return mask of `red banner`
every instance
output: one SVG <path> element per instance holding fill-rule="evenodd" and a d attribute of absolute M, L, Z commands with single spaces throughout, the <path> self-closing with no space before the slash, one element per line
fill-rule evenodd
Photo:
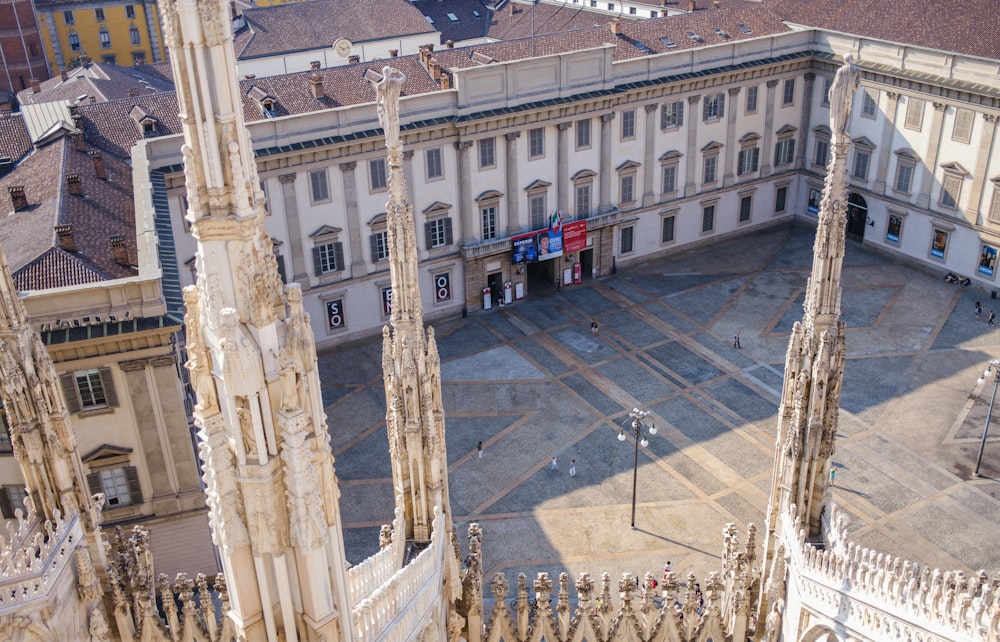
<path fill-rule="evenodd" d="M 586 248 L 587 236 L 587 223 L 585 219 L 569 223 L 563 225 L 563 253 L 577 252 Z"/>

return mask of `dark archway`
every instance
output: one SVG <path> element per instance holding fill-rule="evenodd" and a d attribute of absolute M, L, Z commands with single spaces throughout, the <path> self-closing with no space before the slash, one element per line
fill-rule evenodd
<path fill-rule="evenodd" d="M 859 241 L 863 241 L 866 226 L 868 218 L 868 208 L 865 199 L 860 195 L 856 193 L 850 193 L 848 200 L 846 230 L 847 237 Z"/>

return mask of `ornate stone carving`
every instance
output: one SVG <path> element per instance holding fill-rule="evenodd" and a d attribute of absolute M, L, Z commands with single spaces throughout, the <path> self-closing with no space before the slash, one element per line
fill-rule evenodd
<path fill-rule="evenodd" d="M 844 55 L 844 64 L 837 72 L 832 83 L 829 94 L 831 129 L 835 137 L 845 135 L 847 124 L 850 118 L 853 97 L 856 92 L 860 75 L 860 71 L 854 63 L 853 55 L 849 53 Z"/>
<path fill-rule="evenodd" d="M 382 78 L 374 84 L 377 96 L 376 102 L 379 119 L 385 133 L 386 147 L 390 149 L 399 149 L 401 145 L 399 133 L 399 99 L 405 75 L 397 69 L 386 66 L 382 72 Z"/>

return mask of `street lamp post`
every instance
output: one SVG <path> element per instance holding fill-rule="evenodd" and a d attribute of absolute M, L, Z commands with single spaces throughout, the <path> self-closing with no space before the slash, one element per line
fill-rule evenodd
<path fill-rule="evenodd" d="M 631 527 L 635 529 L 637 487 L 638 453 L 639 446 L 646 447 L 649 443 L 645 436 L 642 435 L 642 431 L 645 427 L 643 420 L 651 415 L 650 411 L 633 408 L 627 419 L 625 419 L 619 429 L 618 440 L 623 442 L 626 440 L 625 425 L 631 422 L 631 427 L 635 440 L 635 446 L 632 495 Z M 652 421 L 647 429 L 648 435 L 655 435 L 657 431 L 655 425 Z"/>
<path fill-rule="evenodd" d="M 997 394 L 997 390 L 1000 385 L 1000 360 L 991 360 L 987 368 L 977 382 L 982 385 L 989 376 L 994 375 L 994 387 L 989 408 L 984 427 L 974 475 L 979 476 L 992 413 Z"/>

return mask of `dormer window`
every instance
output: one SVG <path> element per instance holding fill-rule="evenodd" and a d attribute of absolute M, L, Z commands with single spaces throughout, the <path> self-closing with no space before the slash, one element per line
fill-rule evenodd
<path fill-rule="evenodd" d="M 135 121 L 143 135 L 149 135 L 155 133 L 158 121 L 139 105 L 135 105 L 130 112 L 131 118 Z"/>
<path fill-rule="evenodd" d="M 272 118 L 276 116 L 276 99 L 260 88 L 255 86 L 247 94 L 258 106 L 264 116 L 268 118 Z"/>

